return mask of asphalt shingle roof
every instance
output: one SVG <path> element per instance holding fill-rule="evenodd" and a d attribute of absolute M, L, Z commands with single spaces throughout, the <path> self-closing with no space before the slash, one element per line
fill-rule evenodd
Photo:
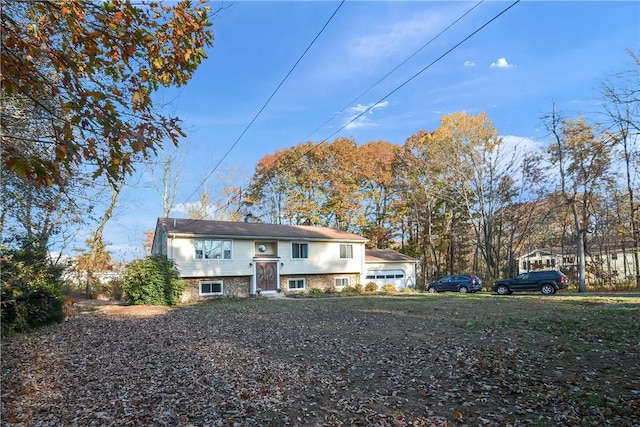
<path fill-rule="evenodd" d="M 366 262 L 407 262 L 416 261 L 416 259 L 393 250 L 389 249 L 366 249 Z"/>
<path fill-rule="evenodd" d="M 216 237 L 252 238 L 271 239 L 339 240 L 344 241 L 365 242 L 369 239 L 355 234 L 327 227 L 269 224 L 254 222 L 244 222 L 199 220 L 176 218 L 158 218 L 160 225 L 170 234 Z"/>

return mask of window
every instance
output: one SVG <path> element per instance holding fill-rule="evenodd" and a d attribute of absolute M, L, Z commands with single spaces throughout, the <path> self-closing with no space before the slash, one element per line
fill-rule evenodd
<path fill-rule="evenodd" d="M 199 283 L 199 294 L 204 296 L 215 295 L 223 295 L 223 282 L 218 282 L 204 281 Z"/>
<path fill-rule="evenodd" d="M 292 258 L 295 259 L 307 259 L 308 257 L 308 243 L 301 243 L 293 242 L 292 245 Z"/>
<path fill-rule="evenodd" d="M 288 282 L 288 286 L 289 290 L 297 290 L 304 289 L 305 287 L 305 279 L 303 278 L 299 278 L 295 279 L 289 279 Z"/>
<path fill-rule="evenodd" d="M 208 240 L 200 239 L 194 241 L 195 253 L 195 259 L 231 259 L 231 251 L 232 245 L 231 240 Z"/>
<path fill-rule="evenodd" d="M 352 259 L 353 257 L 353 245 L 349 244 L 340 244 L 340 258 L 343 259 Z"/>
<path fill-rule="evenodd" d="M 335 286 L 337 288 L 347 286 L 349 286 L 350 282 L 350 281 L 349 277 L 342 277 L 340 278 L 335 278 L 335 282 L 334 280 Z"/>

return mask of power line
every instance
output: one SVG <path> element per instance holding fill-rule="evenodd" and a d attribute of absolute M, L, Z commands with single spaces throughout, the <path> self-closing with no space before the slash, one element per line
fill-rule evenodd
<path fill-rule="evenodd" d="M 317 148 L 324 144 L 331 138 L 346 128 L 350 124 L 357 120 L 368 112 L 377 105 L 382 102 L 405 86 L 441 60 L 478 33 L 509 10 L 521 1 L 516 0 L 501 11 L 452 47 L 446 51 L 437 58 L 414 74 L 394 89 L 372 104 L 359 114 L 351 119 L 337 130 L 316 144 L 293 161 L 286 165 L 281 167 L 290 166 L 294 164 Z M 391 72 L 396 70 L 399 66 L 393 70 L 377 82 L 384 80 Z M 274 175 L 280 167 L 276 167 L 270 175 Z M 412 57 L 408 57 L 401 65 Z M 221 206 L 216 212 L 222 209 Z M 225 207 L 231 203 L 229 202 Z"/>
<path fill-rule="evenodd" d="M 394 89 L 372 104 L 359 114 L 351 119 L 337 130 L 316 144 L 293 161 L 286 165 L 281 166 L 283 167 L 289 167 L 318 148 L 349 125 L 367 113 L 373 108 L 401 89 L 425 71 L 430 68 L 468 40 L 490 24 L 518 3 L 520 2 L 520 0 L 516 0 L 492 18 L 486 22 L 426 66 L 421 69 Z M 276 167 L 270 175 L 272 178 L 280 167 Z"/>
<path fill-rule="evenodd" d="M 289 71 L 275 89 L 260 109 L 231 146 L 198 186 L 186 199 L 187 202 L 205 183 L 236 146 L 249 129 L 264 110 L 278 91 L 316 41 L 324 31 L 335 16 L 346 0 L 342 0 L 319 32 L 310 43 Z"/>
<path fill-rule="evenodd" d="M 481 0 L 473 6 L 449 25 L 411 54 L 395 67 L 357 96 L 343 107 L 336 113 L 302 139 L 302 142 L 311 136 L 330 122 L 339 114 L 345 110 L 369 92 L 402 66 L 414 57 L 460 21 L 485 1 Z"/>

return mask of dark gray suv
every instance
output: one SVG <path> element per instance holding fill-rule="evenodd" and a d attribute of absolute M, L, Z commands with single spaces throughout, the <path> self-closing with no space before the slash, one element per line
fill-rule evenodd
<path fill-rule="evenodd" d="M 508 295 L 515 291 L 538 291 L 545 295 L 553 295 L 557 290 L 566 288 L 568 284 L 567 278 L 562 272 L 555 270 L 546 270 L 544 271 L 532 271 L 521 274 L 514 278 L 505 279 L 494 282 L 492 290 L 501 295 Z"/>

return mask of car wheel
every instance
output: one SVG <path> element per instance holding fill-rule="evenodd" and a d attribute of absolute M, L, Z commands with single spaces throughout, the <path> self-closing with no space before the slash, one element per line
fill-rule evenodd
<path fill-rule="evenodd" d="M 461 288 L 460 286 L 459 292 L 465 294 L 463 293 L 467 293 L 468 292 L 468 288 L 467 288 L 463 286 Z"/>
<path fill-rule="evenodd" d="M 500 295 L 507 295 L 510 293 L 509 288 L 505 285 L 498 285 L 496 288 L 496 292 Z"/>
<path fill-rule="evenodd" d="M 430 287 L 429 289 L 428 287 L 428 292 L 431 293 L 436 293 L 437 291 L 435 287 Z"/>
<path fill-rule="evenodd" d="M 541 290 L 542 294 L 547 295 L 551 295 L 555 293 L 555 288 L 550 284 L 544 284 L 541 288 Z"/>

